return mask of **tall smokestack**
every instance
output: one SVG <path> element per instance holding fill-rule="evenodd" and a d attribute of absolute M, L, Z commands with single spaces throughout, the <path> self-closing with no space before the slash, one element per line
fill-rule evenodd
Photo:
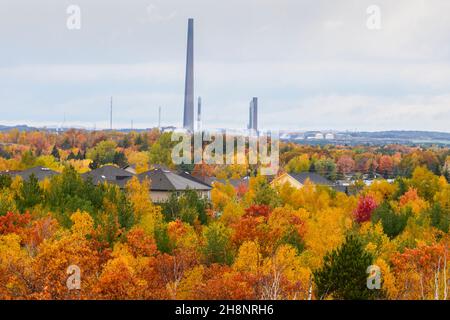
<path fill-rule="evenodd" d="M 187 50 L 186 63 L 185 94 L 184 105 L 184 114 L 183 125 L 184 129 L 188 130 L 192 132 L 194 129 L 194 19 L 190 18 L 188 21 Z"/>
<path fill-rule="evenodd" d="M 255 97 L 252 100 L 253 109 L 253 114 L 252 121 L 253 129 L 257 134 L 258 130 L 258 99 L 259 98 Z"/>
<path fill-rule="evenodd" d="M 198 104 L 197 121 L 197 130 L 200 131 L 201 131 L 201 115 L 202 101 L 201 97 L 198 97 Z"/>
<path fill-rule="evenodd" d="M 256 135 L 258 132 L 258 99 L 259 98 L 255 97 L 251 100 L 249 110 L 249 120 L 248 129 L 249 129 L 251 133 L 255 133 Z"/>

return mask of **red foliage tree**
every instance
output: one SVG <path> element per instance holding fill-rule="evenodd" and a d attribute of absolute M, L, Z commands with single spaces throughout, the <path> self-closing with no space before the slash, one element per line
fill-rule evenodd
<path fill-rule="evenodd" d="M 153 256 L 157 254 L 157 248 L 155 242 L 151 237 L 147 236 L 142 228 L 134 228 L 126 235 L 127 243 L 130 249 L 134 256 L 144 256 L 149 257 Z"/>
<path fill-rule="evenodd" d="M 345 175 L 351 173 L 355 168 L 355 161 L 349 156 L 345 155 L 341 157 L 340 157 L 337 163 L 338 172 Z"/>
<path fill-rule="evenodd" d="M 25 228 L 29 225 L 31 220 L 31 215 L 28 213 L 20 214 L 9 212 L 5 215 L 0 217 L 0 233 L 1 235 L 5 234 L 14 233 L 21 235 L 23 234 Z"/>
<path fill-rule="evenodd" d="M 382 155 L 379 161 L 379 165 L 378 170 L 382 175 L 387 176 L 392 174 L 394 169 L 394 163 L 391 156 L 386 155 Z"/>
<path fill-rule="evenodd" d="M 355 211 L 354 212 L 354 216 L 355 220 L 359 223 L 365 222 L 370 220 L 373 212 L 377 207 L 377 204 L 375 200 L 372 196 L 368 195 L 364 196 L 361 196 L 359 200 L 358 205 Z"/>
<path fill-rule="evenodd" d="M 238 197 L 241 198 L 248 192 L 248 186 L 245 184 L 244 183 L 240 183 L 236 188 L 236 192 Z"/>
<path fill-rule="evenodd" d="M 250 217 L 262 217 L 266 218 L 269 216 L 270 212 L 270 207 L 266 205 L 253 205 L 251 206 L 245 210 L 245 216 Z"/>
<path fill-rule="evenodd" d="M 214 264 L 205 270 L 204 280 L 204 284 L 198 288 L 199 294 L 199 298 L 210 300 L 218 299 L 223 300 L 236 300 L 234 299 L 242 300 L 257 299 L 254 288 L 254 280 L 245 275 L 238 272 L 233 272 L 230 267 Z"/>

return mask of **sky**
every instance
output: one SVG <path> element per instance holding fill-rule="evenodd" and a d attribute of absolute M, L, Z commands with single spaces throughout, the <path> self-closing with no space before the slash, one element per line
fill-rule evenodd
<path fill-rule="evenodd" d="M 392 130 L 422 130 L 450 132 L 450 0 L 225 0 L 0 0 L 0 125 L 69 126 L 100 129 L 109 127 L 109 97 L 114 96 L 114 128 L 130 128 L 132 120 L 135 128 L 146 128 L 158 126 L 158 108 L 162 107 L 162 126 L 181 126 L 183 109 L 187 22 L 190 17 L 195 18 L 195 95 L 202 97 L 203 127 L 208 128 L 246 128 L 249 103 L 253 96 L 259 97 L 259 119 L 261 128 L 291 130 L 352 130 L 369 131 Z M 80 8 L 80 29 L 69 30 L 67 8 L 73 4 Z M 375 4 L 380 10 L 379 29 L 370 29 L 367 24 L 374 16 L 366 11 Z"/>

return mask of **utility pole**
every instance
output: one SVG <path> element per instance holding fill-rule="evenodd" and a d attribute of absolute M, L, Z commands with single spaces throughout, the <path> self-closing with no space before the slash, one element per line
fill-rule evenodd
<path fill-rule="evenodd" d="M 159 107 L 158 118 L 158 129 L 161 130 L 161 106 Z"/>
<path fill-rule="evenodd" d="M 110 108 L 110 129 L 112 132 L 113 126 L 113 98 L 111 95 Z"/>

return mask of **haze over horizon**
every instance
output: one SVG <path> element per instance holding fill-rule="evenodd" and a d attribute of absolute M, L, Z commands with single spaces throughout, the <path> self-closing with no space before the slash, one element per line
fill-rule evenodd
<path fill-rule="evenodd" d="M 287 130 L 344 130 L 356 131 L 410 130 L 450 132 L 450 20 L 446 17 L 450 9 L 450 2 L 443 0 L 380 0 L 375 3 L 381 8 L 381 30 L 369 30 L 366 26 L 368 15 L 365 10 L 375 2 L 364 0 L 344 0 L 337 3 L 327 1 L 263 0 L 233 0 L 219 3 L 203 0 L 132 0 L 125 2 L 117 0 L 32 1 L 28 0 L 3 0 L 0 6 L 0 37 L 2 44 L 0 55 L 0 125 L 59 126 L 65 121 L 66 126 L 109 128 L 109 98 L 114 95 L 114 128 L 129 128 L 133 119 L 135 128 L 155 127 L 158 122 L 158 106 L 163 108 L 162 125 L 182 126 L 187 19 L 195 18 L 195 95 L 203 97 L 203 124 L 205 128 L 245 128 L 248 120 L 248 106 L 253 95 L 259 98 L 260 127 Z M 66 9 L 71 3 L 81 7 L 81 30 L 68 30 Z"/>

